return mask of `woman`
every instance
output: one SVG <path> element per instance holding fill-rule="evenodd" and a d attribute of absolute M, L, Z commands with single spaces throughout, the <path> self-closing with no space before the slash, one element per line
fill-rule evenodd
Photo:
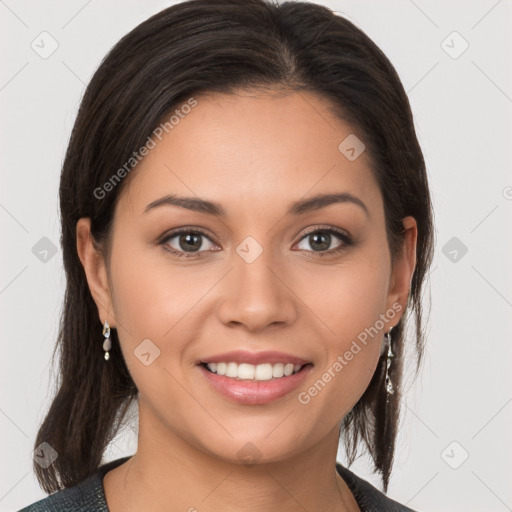
<path fill-rule="evenodd" d="M 61 351 L 60 387 L 35 441 L 43 459 L 53 453 L 47 464 L 33 464 L 41 486 L 52 495 L 23 510 L 190 510 L 322 510 L 326 511 L 411 510 L 385 496 L 391 473 L 399 418 L 404 343 L 415 345 L 419 369 L 423 348 L 421 293 L 433 252 L 433 218 L 425 166 L 406 95 L 392 64 L 363 32 L 325 7 L 299 2 L 272 3 L 261 0 L 192 0 L 167 8 L 132 30 L 112 49 L 95 74 L 83 97 L 63 166 L 60 188 L 63 251 L 67 288 L 58 345 Z M 134 400 L 140 410 L 137 453 L 101 466 L 103 453 Z M 341 434 L 350 464 L 364 445 L 383 481 L 383 493 L 335 461 Z M 407 319 L 414 311 L 415 339 L 405 339 Z"/>

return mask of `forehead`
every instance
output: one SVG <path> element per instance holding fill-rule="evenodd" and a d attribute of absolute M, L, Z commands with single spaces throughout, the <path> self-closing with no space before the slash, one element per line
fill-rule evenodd
<path fill-rule="evenodd" d="M 154 138 L 156 145 L 137 167 L 128 184 L 125 195 L 134 211 L 141 213 L 147 204 L 168 193 L 173 193 L 210 199 L 228 206 L 252 207 L 288 203 L 303 197 L 320 193 L 348 192 L 374 203 L 379 202 L 380 193 L 370 168 L 370 159 L 364 150 L 356 160 L 351 160 L 340 150 L 340 146 L 347 138 L 360 137 L 351 125 L 333 115 L 332 106 L 326 101 L 313 94 L 304 92 L 282 93 L 240 91 L 236 94 L 210 93 L 196 97 L 197 105 L 185 115 L 159 140 Z"/>

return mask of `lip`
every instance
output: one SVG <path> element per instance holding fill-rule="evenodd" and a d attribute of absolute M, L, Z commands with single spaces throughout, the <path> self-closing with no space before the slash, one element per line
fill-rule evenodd
<path fill-rule="evenodd" d="M 215 355 L 199 360 L 197 364 L 205 363 L 232 362 L 236 362 L 237 364 L 246 363 L 256 365 L 266 363 L 274 364 L 281 363 L 285 364 L 290 363 L 296 365 L 305 365 L 309 363 L 308 361 L 293 355 L 275 351 L 252 352 L 240 350 Z"/>
<path fill-rule="evenodd" d="M 198 364 L 197 367 L 213 390 L 232 401 L 239 404 L 252 405 L 261 405 L 273 402 L 289 394 L 299 387 L 306 378 L 313 366 L 312 364 L 307 364 L 301 368 L 298 372 L 287 377 L 275 378 L 265 381 L 241 380 L 219 375 L 209 371 L 203 364 Z M 213 360 L 207 362 L 218 362 Z"/>

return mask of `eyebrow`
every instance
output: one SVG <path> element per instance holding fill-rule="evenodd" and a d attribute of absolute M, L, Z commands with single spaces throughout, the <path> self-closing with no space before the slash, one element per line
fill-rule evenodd
<path fill-rule="evenodd" d="M 307 199 L 303 199 L 292 203 L 289 208 L 287 213 L 296 216 L 318 210 L 333 204 L 346 203 L 354 204 L 358 206 L 370 217 L 369 210 L 363 201 L 357 197 L 349 193 L 345 193 L 319 194 Z M 223 218 L 227 218 L 227 212 L 219 203 L 195 197 L 184 197 L 171 194 L 156 200 L 147 205 L 143 213 L 145 213 L 161 206 L 170 205 L 178 206 L 196 212 L 212 215 Z"/>

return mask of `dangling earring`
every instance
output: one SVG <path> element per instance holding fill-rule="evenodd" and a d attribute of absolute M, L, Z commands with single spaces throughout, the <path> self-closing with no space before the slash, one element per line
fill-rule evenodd
<path fill-rule="evenodd" d="M 392 353 L 391 338 L 390 334 L 392 329 L 391 327 L 387 334 L 386 332 L 388 349 L 387 354 L 386 369 L 385 384 L 385 388 L 388 396 L 394 394 L 394 388 L 391 380 L 389 374 L 389 369 L 391 365 L 391 359 L 394 355 L 393 351 Z"/>
<path fill-rule="evenodd" d="M 103 348 L 105 352 L 104 356 L 105 360 L 109 360 L 109 352 L 107 352 L 111 349 L 110 328 L 110 327 L 107 321 L 105 321 L 102 332 L 105 339 L 103 343 Z"/>

